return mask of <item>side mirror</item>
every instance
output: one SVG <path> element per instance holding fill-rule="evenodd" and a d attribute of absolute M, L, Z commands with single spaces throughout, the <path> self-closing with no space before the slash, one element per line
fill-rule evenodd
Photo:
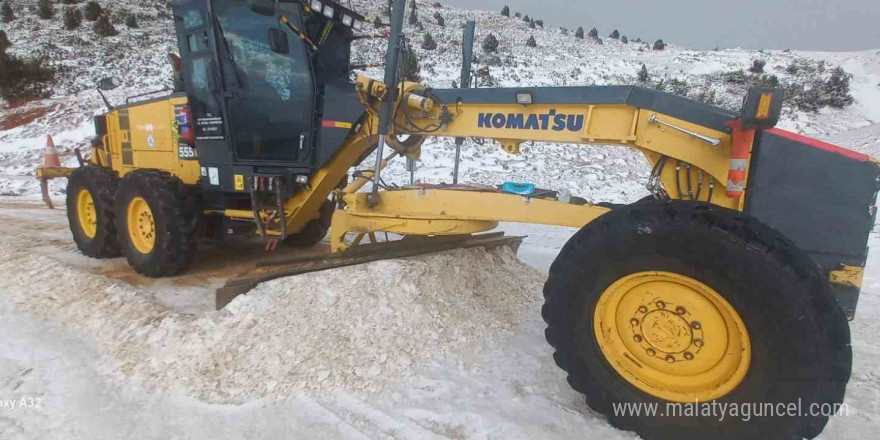
<path fill-rule="evenodd" d="M 269 16 L 275 16 L 275 4 L 274 0 L 247 0 L 246 2 L 249 9 L 258 14 Z"/>
<path fill-rule="evenodd" d="M 121 85 L 121 80 L 116 77 L 109 77 L 103 79 L 99 81 L 98 85 L 98 89 L 105 91 L 109 91 L 115 89 Z"/>

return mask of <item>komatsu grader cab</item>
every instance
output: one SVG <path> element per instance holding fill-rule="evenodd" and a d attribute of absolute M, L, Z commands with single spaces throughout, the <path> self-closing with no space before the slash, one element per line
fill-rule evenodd
<path fill-rule="evenodd" d="M 97 259 L 124 255 L 136 272 L 156 278 L 182 273 L 195 258 L 198 240 L 240 235 L 262 237 L 270 245 L 314 246 L 328 233 L 332 253 L 355 262 L 368 261 L 371 247 L 362 240 L 383 231 L 398 234 L 409 249 L 440 240 L 455 244 L 490 244 L 499 220 L 579 227 L 552 265 L 544 290 L 546 337 L 571 386 L 614 425 L 648 438 L 813 438 L 842 404 L 852 359 L 847 318 L 853 318 L 867 255 L 866 239 L 873 225 L 880 167 L 871 157 L 775 128 L 783 102 L 782 90 L 751 89 L 739 113 L 645 88 L 626 86 L 547 88 L 438 89 L 398 80 L 405 1 L 394 0 L 384 81 L 352 76 L 350 54 L 353 38 L 366 35 L 363 17 L 333 1 L 182 0 L 172 3 L 179 53 L 173 94 L 119 105 L 95 118 L 97 137 L 89 157 L 70 174 L 67 199 L 70 227 L 79 250 Z M 379 192 L 381 170 L 392 157 L 418 159 L 422 142 L 430 136 L 489 139 L 514 155 L 524 141 L 548 141 L 578 149 L 581 144 L 622 145 L 642 152 L 650 164 L 649 197 L 629 205 L 592 204 L 553 193 L 452 186 L 409 186 Z M 717 417 L 687 404 L 770 405 L 787 410 L 762 417 Z M 623 404 L 661 405 L 653 414 L 620 411 Z M 369 168 L 348 176 L 366 157 L 376 158 Z"/>

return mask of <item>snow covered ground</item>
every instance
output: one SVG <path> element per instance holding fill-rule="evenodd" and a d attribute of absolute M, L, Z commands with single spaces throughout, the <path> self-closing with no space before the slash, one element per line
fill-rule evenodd
<path fill-rule="evenodd" d="M 180 300 L 178 289 L 193 297 L 208 298 L 221 276 L 184 276 L 170 282 L 153 283 L 123 269 L 120 259 L 97 263 L 78 255 L 67 235 L 64 211 L 50 211 L 35 201 L 6 198 L 0 200 L 0 220 L 5 226 L 0 238 L 0 296 L 0 399 L 17 402 L 16 408 L 0 407 L 0 437 L 5 439 L 228 438 L 592 438 L 627 439 L 633 434 L 615 430 L 588 409 L 553 362 L 540 315 L 541 273 L 573 230 L 553 227 L 503 225 L 509 233 L 529 233 L 519 257 L 540 269 L 536 271 L 516 262 L 508 252 L 464 251 L 403 261 L 390 261 L 271 282 L 233 304 L 232 312 L 212 312 L 208 301 Z M 880 329 L 880 256 L 871 254 L 857 318 L 852 324 L 855 363 L 847 395 L 850 415 L 834 417 L 821 438 L 861 438 L 880 429 L 880 345 L 874 337 Z M 381 355 L 368 350 L 385 349 L 388 363 L 407 359 L 408 364 L 359 375 L 354 366 L 378 364 Z M 422 294 L 407 305 L 381 302 L 390 282 L 401 291 L 389 300 Z M 409 343 L 443 328 L 453 334 L 430 337 L 420 347 Z M 289 325 L 280 322 L 271 307 L 293 314 Z M 394 321 L 395 310 L 408 320 L 404 325 L 378 325 Z M 477 273 L 467 267 L 484 258 L 491 258 Z M 359 385 L 368 384 L 373 373 L 379 388 L 359 390 Z M 870 245 L 880 249 L 880 234 L 872 233 Z M 438 282 L 454 280 L 450 289 L 437 288 Z M 513 284 L 499 282 L 499 276 L 512 278 Z M 437 316 L 437 321 L 418 321 L 422 317 Z M 304 380 L 314 380 L 311 386 L 296 386 Z M 203 286 L 189 286 L 196 280 L 207 281 Z M 345 319 L 329 320 L 334 314 L 344 314 Z M 399 333 L 403 340 L 385 339 Z M 349 366 L 353 377 L 342 375 Z"/>
<path fill-rule="evenodd" d="M 85 29 L 72 31 L 29 17 L 4 25 L 16 54 L 42 53 L 68 68 L 51 99 L 0 110 L 0 122 L 19 121 L 0 131 L 0 383 L 0 439 L 231 438 L 634 438 L 633 434 L 615 430 L 588 409 L 553 362 L 540 316 L 541 284 L 551 262 L 574 229 L 503 223 L 506 232 L 527 237 L 516 258 L 503 251 L 470 251 L 374 264 L 269 282 L 221 313 L 211 310 L 213 289 L 262 251 L 253 243 L 201 246 L 199 264 L 184 276 L 156 281 L 137 276 L 121 259 L 94 261 L 79 255 L 70 237 L 63 208 L 52 212 L 41 205 L 33 169 L 40 164 L 45 136 L 52 133 L 67 165 L 75 163 L 71 148 L 86 146 L 93 133 L 90 117 L 103 107 L 90 85 L 103 76 L 123 76 L 125 86 L 109 96 L 116 103 L 128 95 L 164 87 L 171 73 L 163 57 L 175 48 L 170 23 L 162 14 L 164 2 L 117 1 L 112 5 L 141 13 L 139 30 L 117 24 L 121 36 L 101 40 Z M 631 84 L 643 62 L 654 80 L 682 80 L 694 94 L 713 92 L 715 104 L 734 107 L 742 91 L 718 80 L 718 74 L 748 68 L 754 59 L 767 60 L 766 70 L 784 81 L 795 79 L 785 68 L 795 60 L 806 59 L 841 67 L 852 75 L 853 104 L 842 109 L 824 108 L 815 113 L 787 108 L 780 126 L 880 157 L 880 51 L 832 53 L 740 50 L 694 51 L 672 45 L 662 53 L 612 39 L 578 40 L 557 28 L 531 29 L 524 22 L 492 12 L 462 11 L 418 0 L 420 20 L 440 46 L 432 52 L 420 50 L 421 32 L 409 33 L 422 59 L 422 80 L 437 87 L 449 87 L 458 76 L 461 23 L 476 18 L 478 42 L 491 32 L 502 42 L 497 56 L 477 50 L 476 68 L 487 68 L 497 86 Z M 463 153 L 461 181 L 488 184 L 524 180 L 598 201 L 629 202 L 645 196 L 646 162 L 636 152 L 613 146 L 525 145 L 520 156 L 504 154 L 497 146 L 467 140 Z M 871 253 L 856 319 L 852 324 L 854 368 L 847 394 L 850 415 L 833 418 L 821 438 L 866 438 L 880 430 L 880 253 Z M 415 179 L 427 182 L 450 182 L 454 145 L 449 138 L 428 142 Z M 355 62 L 374 63 L 382 59 L 382 41 L 360 43 L 354 52 Z M 408 177 L 400 160 L 385 172 L 388 183 L 404 183 Z M 352 0 L 355 9 L 376 16 L 380 2 Z M 58 206 L 63 206 L 64 181 L 59 179 L 50 186 Z M 880 232 L 874 230 L 869 245 L 880 250 Z M 536 35 L 538 49 L 524 47 L 529 35 Z M 442 14 L 447 26 L 437 27 L 432 13 Z M 381 71 L 373 68 L 365 73 L 379 78 Z"/>

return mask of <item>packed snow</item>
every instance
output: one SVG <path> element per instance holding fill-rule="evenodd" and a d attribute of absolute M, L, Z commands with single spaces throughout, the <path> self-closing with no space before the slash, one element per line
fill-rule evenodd
<path fill-rule="evenodd" d="M 634 438 L 633 434 L 616 430 L 589 410 L 553 362 L 540 314 L 541 289 L 548 267 L 574 229 L 535 225 L 501 224 L 508 234 L 527 236 L 516 256 L 508 249 L 473 249 L 364 265 L 276 280 L 262 284 L 221 311 L 212 310 L 212 293 L 230 274 L 209 266 L 242 264 L 260 253 L 259 244 L 233 244 L 231 252 L 205 243 L 200 254 L 203 263 L 187 274 L 167 280 L 147 280 L 128 269 L 123 259 L 94 261 L 79 255 L 68 233 L 64 209 L 50 211 L 41 205 L 34 170 L 40 164 L 47 135 L 52 135 L 66 165 L 74 165 L 73 147 L 87 148 L 94 133 L 91 118 L 105 109 L 92 85 L 106 75 L 123 78 L 123 87 L 108 94 L 111 101 L 169 86 L 171 74 L 165 55 L 177 49 L 165 1 L 105 1 L 120 35 L 99 39 L 85 21 L 81 29 L 68 32 L 60 21 L 38 21 L 27 2 L 12 2 L 19 19 L 0 25 L 12 42 L 11 53 L 24 56 L 42 55 L 63 68 L 50 98 L 0 109 L 0 298 L 0 439 L 236 438 Z M 699 52 L 671 44 L 662 52 L 633 41 L 581 39 L 549 24 L 532 30 L 525 21 L 493 12 L 466 11 L 417 0 L 419 22 L 439 45 L 434 51 L 422 50 L 423 31 L 408 29 L 410 41 L 420 57 L 422 82 L 442 89 L 459 80 L 461 27 L 466 20 L 477 20 L 476 68 L 482 86 L 573 86 L 638 83 L 637 74 L 643 63 L 651 76 L 645 86 L 662 86 L 722 106 L 735 109 L 745 89 L 730 72 L 747 71 L 755 59 L 767 61 L 764 70 L 786 85 L 826 77 L 838 65 L 849 75 L 853 103 L 842 108 L 822 107 L 815 112 L 788 105 L 779 126 L 880 157 L 880 50 L 844 53 L 726 49 Z M 639 153 L 618 146 L 523 145 L 522 155 L 509 155 L 490 143 L 467 139 L 462 152 L 461 181 L 490 185 L 523 180 L 597 201 L 631 202 L 644 196 L 648 165 Z M 880 429 L 880 255 L 870 254 L 856 320 L 852 322 L 854 365 L 846 399 L 850 414 L 833 418 L 821 438 L 867 438 Z M 434 183 L 451 181 L 453 140 L 433 139 L 425 145 L 415 180 Z M 362 40 L 353 50 L 354 63 L 374 64 L 383 60 L 384 40 Z M 371 18 L 382 17 L 382 1 L 351 0 L 352 7 Z M 407 183 L 403 161 L 396 161 L 384 173 L 389 185 Z M 483 52 L 479 43 L 491 32 L 501 41 L 497 53 Z M 57 206 L 63 206 L 65 181 L 58 179 L 49 186 Z M 121 20 L 126 10 L 138 13 L 140 28 L 128 29 Z M 868 245 L 880 250 L 880 234 L 874 228 Z M 381 79 L 382 69 L 368 69 L 365 74 Z M 528 36 L 535 36 L 538 48 L 525 47 Z M 435 11 L 445 19 L 441 28 L 433 17 Z"/>
<path fill-rule="evenodd" d="M 120 285 L 102 276 L 81 273 L 49 258 L 15 252 L 27 243 L 17 242 L 18 248 L 0 242 L 0 250 L 13 256 L 0 264 L 6 286 L 30 283 L 35 287 L 26 291 L 10 290 L 6 300 L 18 309 L 61 323 L 97 341 L 118 373 L 150 389 L 184 388 L 190 395 L 209 402 L 240 403 L 260 398 L 287 399 L 299 391 L 334 389 L 380 391 L 432 357 L 471 350 L 511 333 L 528 308 L 536 308 L 543 279 L 540 273 L 519 262 L 508 247 L 489 252 L 482 249 L 460 250 L 402 261 L 388 260 L 264 283 L 245 296 L 241 296 L 219 312 L 193 315 L 174 312 L 151 300 L 146 292 Z M 62 277 L 71 288 L 61 291 L 51 280 Z M 32 272 L 19 270 L 30 265 L 41 268 Z"/>

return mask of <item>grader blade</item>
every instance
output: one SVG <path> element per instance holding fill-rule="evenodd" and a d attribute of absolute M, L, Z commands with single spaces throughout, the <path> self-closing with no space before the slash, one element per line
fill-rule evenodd
<path fill-rule="evenodd" d="M 215 299 L 216 310 L 220 310 L 239 295 L 245 294 L 261 283 L 278 278 L 377 261 L 386 259 L 411 257 L 455 249 L 480 247 L 491 248 L 509 246 L 516 252 L 524 237 L 516 236 L 505 236 L 503 232 L 476 235 L 422 237 L 410 236 L 401 240 L 358 245 L 340 253 L 308 256 L 304 255 L 264 260 L 255 263 L 253 269 L 230 280 L 222 287 L 216 290 Z"/>

